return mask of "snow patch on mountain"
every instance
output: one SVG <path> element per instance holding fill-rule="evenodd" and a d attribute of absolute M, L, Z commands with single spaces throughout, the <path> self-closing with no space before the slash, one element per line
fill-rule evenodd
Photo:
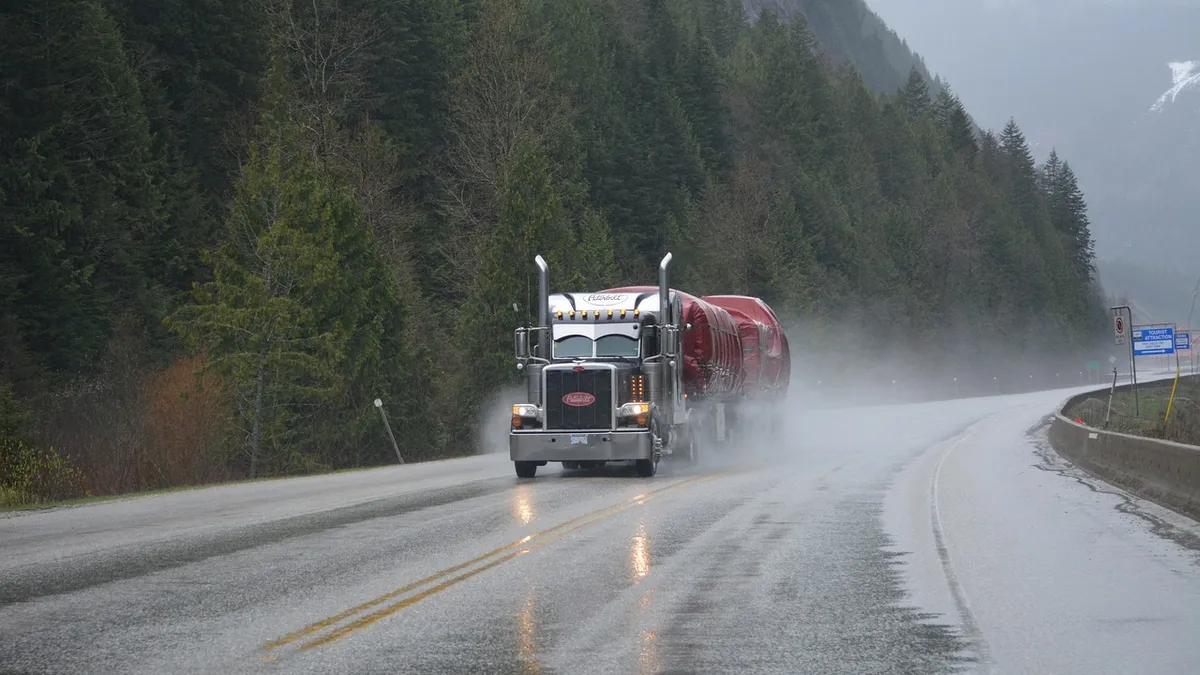
<path fill-rule="evenodd" d="M 1167 65 L 1172 70 L 1172 80 L 1173 86 L 1163 94 L 1151 108 L 1152 112 L 1161 111 L 1168 102 L 1174 102 L 1179 94 L 1190 88 L 1200 89 L 1200 61 L 1191 60 L 1183 62 L 1172 62 Z"/>

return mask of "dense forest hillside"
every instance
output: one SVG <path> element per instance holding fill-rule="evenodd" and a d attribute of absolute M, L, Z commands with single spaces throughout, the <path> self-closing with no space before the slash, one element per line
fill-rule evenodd
<path fill-rule="evenodd" d="M 861 75 L 865 84 L 878 93 L 891 94 L 905 85 L 911 71 L 916 70 L 926 82 L 933 97 L 938 96 L 945 85 L 938 77 L 931 75 L 923 59 L 862 0 L 743 0 L 749 19 L 753 20 L 760 12 L 767 11 L 786 21 L 802 16 L 816 41 L 815 51 L 837 64 L 846 63 L 853 66 Z"/>
<path fill-rule="evenodd" d="M 512 329 L 534 315 L 531 258 L 540 252 L 551 262 L 557 289 L 652 281 L 663 251 L 676 252 L 679 285 L 693 291 L 759 294 L 799 327 L 792 345 L 862 353 L 899 346 L 941 361 L 973 355 L 947 353 L 937 336 L 955 335 L 966 345 L 1001 338 L 1012 350 L 1067 349 L 1087 341 L 1104 318 L 1096 299 L 1086 207 L 1066 161 L 1036 166 L 1018 125 L 979 136 L 948 88 L 932 94 L 927 75 L 912 67 L 898 79 L 898 48 L 881 37 L 865 52 L 850 37 L 823 53 L 805 22 L 849 30 L 839 2 L 808 0 L 786 20 L 767 10 L 750 23 L 741 0 L 14 0 L 0 10 L 0 439 L 0 499 L 108 493 L 238 477 L 327 470 L 389 461 L 391 450 L 372 400 L 380 396 L 409 460 L 473 452 L 482 402 L 513 377 Z"/>

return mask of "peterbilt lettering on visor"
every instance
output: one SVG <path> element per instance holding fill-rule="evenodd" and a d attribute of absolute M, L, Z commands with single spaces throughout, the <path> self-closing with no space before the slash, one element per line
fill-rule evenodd
<path fill-rule="evenodd" d="M 625 302 L 628 296 L 625 294 L 601 293 L 594 293 L 583 296 L 583 301 L 590 305 L 601 307 L 606 307 L 619 305 Z"/>

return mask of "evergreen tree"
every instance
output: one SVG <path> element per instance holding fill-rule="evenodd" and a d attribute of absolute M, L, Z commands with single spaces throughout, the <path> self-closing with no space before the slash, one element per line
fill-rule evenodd
<path fill-rule="evenodd" d="M 1000 135 L 1000 146 L 1005 158 L 1005 180 L 1002 186 L 1006 189 L 1011 204 L 1029 228 L 1033 228 L 1042 215 L 1038 210 L 1041 203 L 1035 162 L 1026 139 L 1014 120 L 1010 119 Z"/>
<path fill-rule="evenodd" d="M 149 125 L 138 84 L 116 25 L 99 2 L 52 0 L 9 2 L 0 15 L 0 29 L 6 37 L 0 47 L 0 77 L 5 83 L 0 101 L 0 264 L 0 303 L 14 315 L 18 341 L 55 371 L 82 369 L 94 363 L 102 353 L 118 314 L 131 313 L 138 318 L 151 318 L 161 310 L 161 263 L 170 257 L 171 225 L 164 221 L 159 159 L 153 153 Z"/>
<path fill-rule="evenodd" d="M 1086 203 L 1073 170 L 1068 162 L 1063 162 L 1051 171 L 1049 165 L 1046 172 L 1050 192 L 1052 224 L 1063 238 L 1065 247 L 1074 271 L 1080 278 L 1091 282 L 1094 275 L 1094 244 L 1090 231 Z M 1053 154 L 1052 159 L 1057 161 L 1057 155 Z"/>
<path fill-rule="evenodd" d="M 578 275 L 571 288 L 600 288 L 611 287 L 620 283 L 619 270 L 615 257 L 615 249 L 610 226 L 601 214 L 592 209 L 587 209 L 581 218 L 580 225 L 579 245 L 572 256 L 572 267 Z"/>
<path fill-rule="evenodd" d="M 910 72 L 903 93 L 907 114 L 910 119 L 917 119 L 924 115 L 932 109 L 932 102 L 927 84 L 924 78 L 914 67 Z"/>
<path fill-rule="evenodd" d="M 537 281 L 532 262 L 539 253 L 546 259 L 558 284 L 570 282 L 573 271 L 567 263 L 574 241 L 559 191 L 553 181 L 550 164 L 544 153 L 528 142 L 516 150 L 505 173 L 499 196 L 499 219 L 495 230 L 489 234 L 482 250 L 482 270 L 468 304 L 470 309 L 462 314 L 460 328 L 463 344 L 467 344 L 477 396 L 513 378 L 511 347 L 512 332 L 517 326 L 537 320 L 536 296 Z"/>
<path fill-rule="evenodd" d="M 195 287 L 195 304 L 181 307 L 170 323 L 212 357 L 215 368 L 236 383 L 238 408 L 246 424 L 249 475 L 256 475 L 266 450 L 271 449 L 276 470 L 303 467 L 297 425 L 338 403 L 362 372 L 364 362 L 378 363 L 387 306 L 379 307 L 378 289 L 388 281 L 371 263 L 371 243 L 349 190 L 321 172 L 294 129 L 282 129 L 268 137 L 265 147 L 253 146 L 234 203 L 226 239 L 213 254 L 214 281 Z"/>
<path fill-rule="evenodd" d="M 947 135 L 953 149 L 964 156 L 965 161 L 969 163 L 973 161 L 978 151 L 978 147 L 974 131 L 974 126 L 962 103 L 947 85 L 941 90 L 935 110 L 938 122 L 942 129 Z"/>

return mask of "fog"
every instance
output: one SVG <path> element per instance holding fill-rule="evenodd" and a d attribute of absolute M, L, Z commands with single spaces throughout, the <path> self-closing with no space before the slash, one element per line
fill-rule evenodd
<path fill-rule="evenodd" d="M 788 396 L 781 408 L 787 429 L 794 429 L 801 419 L 811 432 L 826 413 L 872 407 L 1009 395 L 1090 385 L 1101 388 L 1111 383 L 1115 367 L 1120 383 L 1129 381 L 1128 347 L 1116 346 L 1110 339 L 1100 339 L 1090 348 L 1051 353 L 1023 349 L 1003 339 L 980 341 L 944 328 L 938 342 L 919 352 L 905 347 L 860 346 L 872 341 L 850 322 L 817 326 L 806 320 L 781 316 L 789 341 L 792 362 Z M 478 454 L 507 454 L 510 406 L 527 401 L 524 386 L 510 386 L 492 395 L 478 427 Z M 756 451 L 770 453 L 780 444 L 762 421 L 766 411 L 749 407 L 744 412 L 750 420 L 740 431 L 738 444 Z M 1174 363 L 1163 358 L 1140 358 L 1137 365 L 1140 373 L 1159 371 Z M 1046 329 L 1034 323 L 1025 329 L 1031 335 L 1041 335 Z"/>

